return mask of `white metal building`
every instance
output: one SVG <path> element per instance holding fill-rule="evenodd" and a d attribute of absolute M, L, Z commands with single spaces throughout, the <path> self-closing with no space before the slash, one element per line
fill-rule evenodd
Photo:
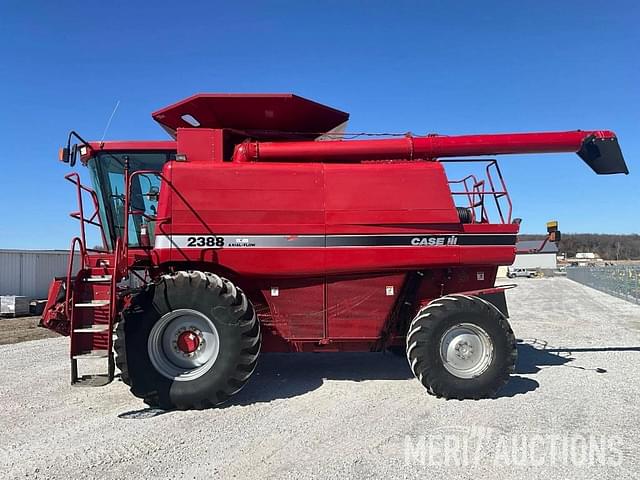
<path fill-rule="evenodd" d="M 16 295 L 23 296 L 33 299 L 46 299 L 49 286 L 53 278 L 57 276 L 66 276 L 69 252 L 61 250 L 10 250 L 0 249 L 0 295 Z M 79 266 L 79 257 L 77 257 L 74 264 Z"/>
<path fill-rule="evenodd" d="M 557 267 L 557 257 L 558 249 L 556 244 L 548 241 L 540 252 L 530 252 L 530 250 L 535 250 L 539 248 L 542 242 L 541 240 L 535 240 L 533 241 L 523 241 L 517 242 L 516 248 L 518 252 L 512 267 L 515 268 L 540 269 L 550 269 L 555 270 Z"/>

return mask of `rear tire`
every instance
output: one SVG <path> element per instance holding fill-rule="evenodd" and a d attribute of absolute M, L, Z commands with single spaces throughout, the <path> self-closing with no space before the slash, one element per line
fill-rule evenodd
<path fill-rule="evenodd" d="M 199 271 L 180 271 L 173 274 L 163 275 L 160 280 L 132 299 L 131 306 L 123 313 L 125 341 L 115 343 L 116 350 L 123 350 L 126 366 L 119 369 L 127 374 L 132 393 L 145 401 L 148 405 L 165 409 L 202 409 L 222 404 L 245 385 L 256 366 L 261 344 L 259 324 L 253 307 L 243 292 L 228 280 L 213 274 Z M 187 330 L 193 351 L 186 352 L 179 349 L 176 341 Z"/>
<path fill-rule="evenodd" d="M 510 374 L 514 372 L 517 356 L 515 337 L 507 321 L 495 306 L 477 297 L 462 295 L 450 295 L 435 300 L 419 311 L 411 324 L 407 338 L 407 356 L 411 369 L 416 377 L 426 388 L 430 394 L 449 399 L 477 399 L 491 397 L 508 381 Z"/>

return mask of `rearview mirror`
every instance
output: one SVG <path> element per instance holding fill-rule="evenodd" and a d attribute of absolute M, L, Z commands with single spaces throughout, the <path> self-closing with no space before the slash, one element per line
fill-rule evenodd
<path fill-rule="evenodd" d="M 73 144 L 75 145 L 59 148 L 59 161 L 64 163 L 68 163 L 71 167 L 75 166 L 78 149 L 77 144 Z"/>
<path fill-rule="evenodd" d="M 59 161 L 63 162 L 64 163 L 69 163 L 69 148 L 63 147 L 62 146 L 59 150 Z"/>
<path fill-rule="evenodd" d="M 69 154 L 69 158 L 68 162 L 71 167 L 74 167 L 76 163 L 76 159 L 78 151 L 78 149 L 77 144 L 73 144 L 71 148 Z"/>

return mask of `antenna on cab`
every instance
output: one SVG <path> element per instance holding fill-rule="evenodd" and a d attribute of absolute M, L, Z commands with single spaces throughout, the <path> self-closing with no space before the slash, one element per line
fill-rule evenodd
<path fill-rule="evenodd" d="M 100 142 L 100 147 L 102 148 L 104 144 L 104 139 L 111 124 L 113 118 L 120 104 L 120 100 L 117 100 L 116 104 L 108 120 L 102 135 Z"/>

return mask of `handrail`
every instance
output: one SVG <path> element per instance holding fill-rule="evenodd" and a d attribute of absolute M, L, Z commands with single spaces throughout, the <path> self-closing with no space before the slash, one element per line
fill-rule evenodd
<path fill-rule="evenodd" d="M 84 222 L 84 211 L 82 197 L 82 186 L 80 182 L 80 178 L 78 172 L 74 172 L 67 174 L 64 178 L 76 185 L 77 199 L 79 211 L 80 228 L 82 245 L 86 245 L 86 236 Z"/>
<path fill-rule="evenodd" d="M 75 256 L 75 248 L 78 244 L 80 248 L 82 270 L 84 269 L 86 264 L 86 252 L 83 244 L 81 238 L 77 237 L 74 237 L 71 242 L 69 257 L 67 266 L 67 270 L 65 298 L 65 304 L 64 306 L 65 316 L 70 322 L 72 332 L 73 330 L 73 309 L 69 310 L 70 303 L 72 300 L 72 279 Z"/>
<path fill-rule="evenodd" d="M 472 196 L 474 200 L 472 207 L 474 209 L 480 207 L 481 222 L 488 222 L 489 220 L 485 203 L 485 195 L 490 192 L 485 192 L 485 180 L 476 181 L 472 187 Z M 476 195 L 478 199 L 476 202 Z"/>
<path fill-rule="evenodd" d="M 468 188 L 467 182 L 470 178 L 475 183 L 477 183 L 477 179 L 475 175 L 471 174 L 459 180 L 448 181 L 449 185 L 461 183 L 464 186 L 465 190 L 464 192 L 452 192 L 453 195 L 462 194 L 467 196 L 470 207 L 474 203 L 472 195 Z M 472 208 L 472 220 L 476 221 L 475 220 L 475 213 Z"/>
<path fill-rule="evenodd" d="M 70 251 L 68 260 L 67 264 L 67 268 L 65 300 L 65 314 L 69 319 L 69 308 L 68 310 L 69 301 L 71 298 L 71 281 L 73 270 L 75 255 L 75 248 L 76 244 L 80 245 L 80 249 L 82 265 L 84 267 L 85 262 L 83 245 L 81 239 L 78 237 L 74 237 L 71 242 Z"/>
<path fill-rule="evenodd" d="M 494 198 L 498 212 L 499 212 L 501 219 L 503 223 L 510 223 L 512 214 L 512 203 L 506 187 L 506 184 L 496 160 L 494 160 L 488 164 L 486 168 L 486 172 L 491 188 L 494 192 Z M 495 189 L 492 176 L 490 170 L 491 166 L 495 167 L 496 172 L 501 183 L 502 192 L 496 192 Z M 508 204 L 508 211 L 507 215 L 506 222 L 503 216 L 501 207 L 498 199 L 505 196 Z"/>
<path fill-rule="evenodd" d="M 70 213 L 71 217 L 80 221 L 80 228 L 81 234 L 80 238 L 82 241 L 86 253 L 86 232 L 85 223 L 98 227 L 100 231 L 103 244 L 108 250 L 108 244 L 104 227 L 102 223 L 102 219 L 99 214 L 99 204 L 96 192 L 92 189 L 82 184 L 78 172 L 72 172 L 64 176 L 65 179 L 76 186 L 77 200 L 79 211 Z M 94 211 L 90 218 L 86 218 L 84 214 L 84 204 L 82 196 L 83 191 L 88 193 L 90 195 L 93 202 Z M 97 222 L 93 220 L 97 218 Z"/>
<path fill-rule="evenodd" d="M 117 286 L 120 279 L 124 274 L 122 267 L 123 262 L 126 258 L 125 251 L 126 247 L 123 246 L 123 242 L 121 237 L 117 236 L 114 251 L 113 263 L 114 261 L 112 276 L 110 286 L 110 303 L 109 307 L 110 317 L 110 323 L 114 323 L 117 313 Z M 109 345 L 111 345 L 112 328 L 109 331 Z"/>
<path fill-rule="evenodd" d="M 447 159 L 441 161 L 454 163 L 471 162 L 482 162 L 487 164 L 485 170 L 485 178 L 480 180 L 474 174 L 470 174 L 465 177 L 458 180 L 448 180 L 449 185 L 461 184 L 464 189 L 463 191 L 451 191 L 452 196 L 462 195 L 467 197 L 468 203 L 468 207 L 471 211 L 472 222 L 478 221 L 476 209 L 480 208 L 480 222 L 489 222 L 487 207 L 484 200 L 487 195 L 493 196 L 500 222 L 504 224 L 511 222 L 512 210 L 512 203 L 503 177 L 496 159 Z M 502 197 L 506 197 L 507 207 L 506 213 L 500 200 Z M 489 184 L 489 189 L 484 188 L 487 180 Z M 496 173 L 498 178 L 499 183 L 494 180 Z"/>

